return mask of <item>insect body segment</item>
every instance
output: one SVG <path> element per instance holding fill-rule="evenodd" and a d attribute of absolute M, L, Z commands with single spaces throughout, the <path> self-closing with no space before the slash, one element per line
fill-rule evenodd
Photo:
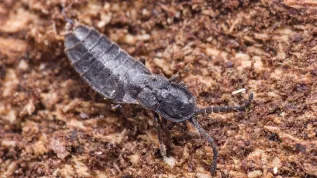
<path fill-rule="evenodd" d="M 115 44 L 96 31 L 80 24 L 65 36 L 65 51 L 74 68 L 93 89 L 106 98 L 111 99 L 116 103 L 130 103 L 139 104 L 145 108 L 151 110 L 166 119 L 175 122 L 190 121 L 198 130 L 201 135 L 206 138 L 213 149 L 214 156 L 211 172 L 214 176 L 216 170 L 216 166 L 218 151 L 217 153 L 216 145 L 213 140 L 199 124 L 196 120 L 196 115 L 206 113 L 210 113 L 214 111 L 223 112 L 241 111 L 250 106 L 253 95 L 251 94 L 247 103 L 242 106 L 214 107 L 209 107 L 200 109 L 196 107 L 195 98 L 183 84 L 174 82 L 174 78 L 168 79 L 162 76 L 153 74 L 140 62 L 134 59 Z M 166 153 L 162 149 L 160 153 Z M 160 144 L 162 143 L 159 137 Z"/>
<path fill-rule="evenodd" d="M 66 35 L 65 42 L 66 53 L 76 71 L 99 93 L 105 97 L 111 99 L 119 103 L 137 103 L 137 95 L 133 96 L 129 95 L 134 94 L 129 91 L 130 84 L 127 80 L 134 76 L 130 76 L 137 72 L 150 75 L 150 72 L 144 67 L 140 70 L 134 70 L 135 66 L 142 67 L 141 63 L 131 58 L 126 52 L 122 50 L 115 44 L 110 41 L 104 36 L 95 31 L 84 26 L 78 26 L 73 32 Z"/>

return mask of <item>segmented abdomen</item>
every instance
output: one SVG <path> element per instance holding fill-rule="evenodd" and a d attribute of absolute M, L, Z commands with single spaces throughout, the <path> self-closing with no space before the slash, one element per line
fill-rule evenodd
<path fill-rule="evenodd" d="M 150 75 L 150 73 L 141 62 L 135 60 L 115 44 L 108 40 L 105 36 L 101 35 L 95 30 L 82 26 L 78 26 L 70 33 L 65 36 L 65 50 L 68 57 L 76 71 L 87 81 L 92 88 L 105 97 L 110 99 L 114 99 L 115 102 L 137 103 L 135 94 L 130 92 L 130 89 L 134 84 L 130 82 L 133 77 L 137 73 L 141 73 L 146 75 Z"/>

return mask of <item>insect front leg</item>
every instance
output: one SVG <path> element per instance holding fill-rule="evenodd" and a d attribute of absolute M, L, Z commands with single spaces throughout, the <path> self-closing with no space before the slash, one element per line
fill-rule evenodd
<path fill-rule="evenodd" d="M 166 147 L 163 141 L 163 139 L 161 131 L 161 125 L 162 125 L 160 121 L 159 116 L 157 113 L 154 113 L 154 119 L 155 123 L 158 136 L 159 144 L 160 153 L 162 157 L 166 157 Z"/>

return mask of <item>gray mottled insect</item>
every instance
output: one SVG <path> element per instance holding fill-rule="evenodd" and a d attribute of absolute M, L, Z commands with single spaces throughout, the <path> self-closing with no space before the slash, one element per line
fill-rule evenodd
<path fill-rule="evenodd" d="M 200 125 L 196 120 L 197 114 L 205 114 L 215 112 L 224 112 L 243 111 L 249 107 L 254 94 L 250 94 L 249 99 L 243 106 L 208 107 L 200 109 L 196 107 L 195 98 L 183 84 L 175 82 L 173 76 L 170 80 L 160 75 L 153 74 L 140 62 L 134 59 L 123 50 L 104 36 L 92 29 L 82 25 L 78 25 L 65 35 L 65 51 L 72 65 L 84 80 L 97 92 L 106 98 L 111 99 L 116 103 L 129 103 L 138 104 L 147 109 L 154 111 L 155 121 L 159 122 L 159 115 L 163 118 L 175 122 L 182 122 L 188 120 L 194 125 L 202 136 L 206 138 L 213 149 L 213 162 L 211 166 L 211 173 L 214 175 L 216 171 L 216 166 L 218 154 L 215 142 Z M 163 157 L 166 153 L 162 146 L 162 139 L 160 133 L 160 127 L 157 126 L 158 135 L 160 143 L 160 150 Z"/>

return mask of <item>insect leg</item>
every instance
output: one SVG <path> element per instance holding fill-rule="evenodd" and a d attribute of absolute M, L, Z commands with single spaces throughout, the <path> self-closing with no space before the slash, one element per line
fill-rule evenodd
<path fill-rule="evenodd" d="M 168 153 L 169 153 L 168 151 L 172 149 L 171 147 L 172 143 L 171 142 L 171 138 L 170 131 L 167 124 L 168 120 L 163 118 L 161 124 L 162 127 L 164 132 L 165 138 L 165 140 L 163 140 L 164 145 L 166 146 L 167 152 Z"/>
<path fill-rule="evenodd" d="M 205 114 L 212 113 L 227 112 L 240 112 L 244 111 L 250 106 L 253 99 L 253 93 L 251 93 L 249 97 L 248 101 L 246 101 L 243 105 L 239 106 L 212 106 L 200 109 L 199 109 L 194 113 L 197 114 Z"/>
<path fill-rule="evenodd" d="M 170 79 L 169 77 L 169 81 L 172 82 L 178 82 L 180 77 L 179 73 L 175 73 L 177 74 L 172 75 Z"/>
<path fill-rule="evenodd" d="M 116 110 L 122 107 L 121 106 L 120 104 L 115 104 L 117 105 L 111 105 L 111 109 L 115 111 Z"/>
<path fill-rule="evenodd" d="M 67 7 L 63 7 L 61 12 L 66 22 L 67 22 L 73 26 L 74 24 L 74 20 L 71 19 L 67 17 L 66 12 L 72 5 L 74 3 L 70 3 Z"/>
<path fill-rule="evenodd" d="M 159 115 L 156 113 L 154 113 L 154 119 L 156 126 L 157 133 L 158 135 L 159 143 L 160 153 L 162 157 L 166 157 L 166 147 L 163 141 L 163 139 L 161 131 L 161 123 L 160 125 Z"/>
<path fill-rule="evenodd" d="M 146 61 L 144 57 L 142 57 L 138 60 L 144 65 L 146 65 Z"/>
<path fill-rule="evenodd" d="M 191 118 L 190 121 L 196 128 L 201 135 L 206 139 L 207 139 L 208 143 L 209 143 L 213 150 L 213 161 L 211 165 L 210 170 L 211 174 L 214 176 L 216 172 L 217 162 L 218 154 L 217 147 L 216 143 L 215 143 L 213 138 L 205 131 L 197 121 L 195 118 Z"/>

